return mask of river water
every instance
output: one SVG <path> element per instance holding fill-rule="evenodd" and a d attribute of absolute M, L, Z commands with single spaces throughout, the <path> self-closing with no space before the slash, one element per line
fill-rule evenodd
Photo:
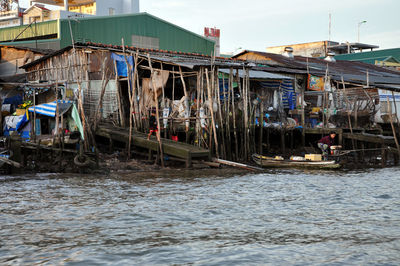
<path fill-rule="evenodd" d="M 286 170 L 252 174 L 221 171 L 189 171 L 181 170 L 153 173 L 123 173 L 104 176 L 42 174 L 0 177 L 0 265 L 30 265 L 34 264 L 63 265 L 188 265 L 307 265 L 312 264 L 339 265 L 400 265 L 400 168 L 386 169 L 368 169 L 360 171 L 345 171 L 329 172 Z"/>

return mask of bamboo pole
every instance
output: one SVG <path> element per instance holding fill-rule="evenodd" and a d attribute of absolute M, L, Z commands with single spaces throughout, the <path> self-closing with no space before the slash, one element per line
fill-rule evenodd
<path fill-rule="evenodd" d="M 2 110 L 2 104 L 3 100 L 0 96 L 0 126 L 1 124 L 0 129 L 0 134 L 2 137 L 3 133 L 3 125 L 2 127 L 3 123 L 3 119 Z"/>
<path fill-rule="evenodd" d="M 216 80 L 216 91 L 217 89 L 216 97 L 218 98 L 217 102 L 218 106 L 219 124 L 219 134 L 217 135 L 221 136 L 221 149 L 222 157 L 226 159 L 225 139 L 224 136 L 225 135 L 224 126 L 222 115 L 222 109 L 220 91 L 219 81 L 218 72 L 218 68 L 216 68 L 216 74 L 215 72 Z"/>
<path fill-rule="evenodd" d="M 162 92 L 162 100 L 163 112 L 164 114 L 164 110 L 166 107 L 165 94 L 165 90 L 163 82 L 161 82 Z M 163 73 L 163 64 L 161 61 L 160 65 L 161 63 L 161 77 Z M 167 130 L 167 128 L 164 128 L 164 138 L 166 138 Z M 160 129 L 161 131 L 161 127 L 160 125 Z"/>
<path fill-rule="evenodd" d="M 106 89 L 107 86 L 109 81 L 108 75 L 109 74 L 105 72 L 105 62 L 107 61 L 103 61 L 102 68 L 102 86 L 100 95 L 95 113 L 94 119 L 94 123 L 93 130 L 95 131 L 97 130 L 97 126 L 100 119 L 100 111 L 102 108 L 103 104 L 103 100 Z"/>
<path fill-rule="evenodd" d="M 231 79 L 231 75 L 229 75 L 228 82 L 228 86 L 227 99 L 225 95 L 225 106 L 226 104 L 225 113 L 226 132 L 227 144 L 227 149 L 228 159 L 231 160 L 232 160 L 232 144 L 231 140 L 230 117 L 230 97 L 232 88 Z M 224 85 L 224 93 L 225 91 L 225 81 L 223 81 Z"/>
<path fill-rule="evenodd" d="M 133 86 L 135 86 L 135 73 L 133 72 L 126 56 L 125 50 L 124 39 L 122 38 L 123 55 L 124 55 L 125 62 L 127 69 L 127 73 L 128 93 L 130 107 L 129 116 L 129 136 L 127 148 L 127 158 L 130 159 L 131 157 L 131 150 L 132 136 L 133 118 L 133 114 L 134 110 L 133 105 L 133 98 L 131 88 L 131 86 L 133 91 Z M 132 81 L 132 87 L 131 84 L 131 72 L 133 76 Z"/>
<path fill-rule="evenodd" d="M 394 126 L 392 110 L 391 104 L 389 100 L 389 97 L 387 97 L 387 102 L 389 110 L 389 114 L 391 126 L 395 142 L 396 146 L 399 155 L 400 157 L 400 147 L 397 137 L 396 131 Z M 397 113 L 396 114 L 397 116 Z"/>
<path fill-rule="evenodd" d="M 259 154 L 262 155 L 263 153 L 263 133 L 264 125 L 263 127 L 264 115 L 264 89 L 262 89 L 261 92 L 260 112 L 259 119 L 260 130 L 259 135 Z"/>
<path fill-rule="evenodd" d="M 305 101 L 304 96 L 305 98 L 305 88 L 302 88 L 301 93 L 301 116 L 302 134 L 302 146 L 305 147 L 305 107 L 304 105 Z"/>
<path fill-rule="evenodd" d="M 148 58 L 148 63 L 151 70 L 151 85 L 154 95 L 154 99 L 156 107 L 156 118 L 158 129 L 156 133 L 158 142 L 159 143 L 159 147 L 161 159 L 161 166 L 164 167 L 164 158 L 163 154 L 162 143 L 160 133 L 160 126 L 159 111 L 157 94 L 156 89 L 154 86 L 153 77 L 154 72 L 152 66 L 151 60 L 150 58 L 150 54 L 147 54 Z"/>
<path fill-rule="evenodd" d="M 341 77 L 342 81 L 343 88 L 345 96 L 344 98 L 349 106 L 349 102 L 347 98 L 346 88 L 343 77 Z M 353 130 L 352 126 L 351 119 L 349 111 L 347 111 L 348 121 L 351 134 L 352 136 L 353 134 Z M 353 138 L 352 139 L 352 146 L 354 150 L 355 148 L 355 142 Z"/>
<path fill-rule="evenodd" d="M 33 96 L 34 112 L 34 119 L 33 134 L 33 139 L 36 144 L 36 88 L 34 88 L 33 92 Z"/>
<path fill-rule="evenodd" d="M 199 71 L 197 73 L 197 78 L 196 87 L 197 85 L 196 92 L 196 96 L 197 100 L 196 107 L 196 138 L 198 147 L 200 147 L 201 141 L 201 129 L 200 110 L 200 90 L 201 82 L 200 78 L 201 74 L 201 69 L 199 69 Z"/>
<path fill-rule="evenodd" d="M 249 127 L 251 112 L 249 108 L 249 104 L 248 85 L 248 76 L 247 69 L 243 68 L 244 73 L 243 84 L 243 88 L 245 96 L 245 129 L 246 147 L 246 153 L 244 159 L 247 161 L 249 153 L 250 153 L 250 125 Z"/>
<path fill-rule="evenodd" d="M 207 83 L 207 87 L 208 97 L 209 107 L 211 115 L 212 129 L 211 127 L 210 133 L 211 137 L 214 136 L 214 140 L 216 153 L 216 157 L 219 158 L 218 141 L 216 133 L 216 130 L 214 117 L 213 106 L 211 89 L 208 71 L 207 67 L 205 70 Z"/>
<path fill-rule="evenodd" d="M 57 75 L 56 82 L 55 92 L 56 100 L 56 120 L 55 131 L 55 135 L 58 139 L 59 135 L 59 110 L 58 93 L 58 73 L 56 70 L 56 77 Z"/>
<path fill-rule="evenodd" d="M 238 143 L 237 129 L 236 120 L 236 113 L 235 98 L 233 84 L 233 68 L 231 68 L 230 71 L 231 80 L 231 84 L 232 90 L 231 89 L 232 97 L 232 105 L 233 121 L 233 125 L 235 144 L 235 156 L 236 162 L 239 158 Z M 240 79 L 239 81 L 238 85 L 240 83 Z"/>
<path fill-rule="evenodd" d="M 118 109 L 119 119 L 120 125 L 124 127 L 125 125 L 124 116 L 123 118 L 122 109 L 122 105 L 120 96 L 120 92 L 119 77 L 116 62 L 114 59 L 115 78 L 116 83 L 117 87 L 117 95 Z"/>
<path fill-rule="evenodd" d="M 400 129 L 400 122 L 398 116 L 397 105 L 394 92 L 392 91 L 393 102 L 394 104 L 395 111 L 397 124 L 399 129 Z"/>
<path fill-rule="evenodd" d="M 185 104 L 188 100 L 188 95 L 185 82 L 183 76 L 181 67 L 179 65 L 179 69 L 180 77 L 183 87 L 185 99 Z M 189 127 L 187 123 L 184 124 L 186 124 L 185 126 L 186 136 L 186 140 L 188 140 L 188 135 Z M 185 106 L 185 108 L 190 108 L 187 106 Z"/>

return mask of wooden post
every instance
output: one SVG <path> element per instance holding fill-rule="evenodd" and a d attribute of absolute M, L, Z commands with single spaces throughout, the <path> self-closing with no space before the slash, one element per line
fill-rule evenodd
<path fill-rule="evenodd" d="M 164 109 L 166 108 L 165 95 L 165 90 L 163 82 L 161 82 L 162 90 L 162 104 L 163 108 L 162 113 L 164 113 Z M 161 77 L 163 73 L 163 64 L 162 62 L 160 63 L 161 67 Z M 168 137 L 166 136 L 167 128 L 165 128 L 163 129 L 164 133 L 164 138 Z M 160 129 L 161 131 L 161 127 L 160 125 Z M 161 132 L 160 133 L 161 135 Z"/>
<path fill-rule="evenodd" d="M 348 101 L 346 92 L 346 88 L 343 77 L 341 77 L 344 93 L 344 97 L 347 104 L 349 105 L 349 101 Z M 351 119 L 349 111 L 347 111 L 347 114 L 349 126 L 351 134 L 352 136 L 353 134 L 353 130 L 352 126 Z M 352 144 L 353 149 L 356 149 L 355 144 L 355 142 L 353 138 L 351 138 Z"/>
<path fill-rule="evenodd" d="M 382 143 L 381 146 L 381 165 L 382 167 L 386 167 L 387 159 L 387 151 L 384 143 Z"/>
<path fill-rule="evenodd" d="M 117 95 L 118 107 L 119 111 L 120 125 L 123 127 L 125 127 L 125 119 L 123 115 L 122 106 L 120 90 L 119 77 L 117 68 L 116 61 L 114 61 L 115 74 L 115 78 L 117 87 Z"/>
<path fill-rule="evenodd" d="M 185 103 L 189 100 L 188 98 L 189 96 L 187 92 L 186 86 L 183 75 L 181 67 L 179 65 L 179 71 L 181 80 L 183 87 L 185 99 Z M 186 120 L 185 118 L 185 125 L 186 139 L 186 143 L 188 143 L 189 137 L 189 132 L 190 120 Z M 185 105 L 185 108 L 189 108 L 190 111 L 190 107 Z"/>
<path fill-rule="evenodd" d="M 196 138 L 198 147 L 200 147 L 201 143 L 201 129 L 200 110 L 200 93 L 201 81 L 200 76 L 201 78 L 202 69 L 198 69 L 200 70 L 197 73 L 197 80 L 196 87 L 197 85 L 196 92 L 197 90 L 196 96 L 197 100 L 196 109 Z"/>
<path fill-rule="evenodd" d="M 222 109 L 220 91 L 219 81 L 218 72 L 218 68 L 216 68 L 216 74 L 215 72 L 216 80 L 216 87 L 217 93 L 216 95 L 218 99 L 217 103 L 218 103 L 219 124 L 219 130 L 221 138 L 221 151 L 223 158 L 227 159 L 226 158 L 226 154 L 225 145 L 224 134 L 225 136 L 224 125 L 222 115 Z"/>
<path fill-rule="evenodd" d="M 160 126 L 159 112 L 158 101 L 156 89 L 154 86 L 153 77 L 153 73 L 154 73 L 150 57 L 150 54 L 147 54 L 148 62 L 151 72 L 151 84 L 154 95 L 154 99 L 156 107 L 156 117 L 158 129 L 156 133 L 158 142 L 159 144 L 159 150 L 161 158 L 161 166 L 164 167 L 164 157 L 163 153 L 162 144 L 160 133 L 160 129 L 161 125 Z"/>
<path fill-rule="evenodd" d="M 305 111 L 304 104 L 305 106 L 305 101 L 304 96 L 305 98 L 305 91 L 304 93 L 305 88 L 302 88 L 301 95 L 301 118 L 302 132 L 301 130 L 302 136 L 302 146 L 304 149 L 305 145 L 305 115 Z"/>
<path fill-rule="evenodd" d="M 398 128 L 400 131 L 400 122 L 398 116 L 397 105 L 394 93 L 392 90 L 393 104 L 394 102 L 395 114 Z M 395 165 L 398 165 L 400 156 L 400 152 L 399 150 L 399 155 L 397 156 L 395 156 Z"/>
<path fill-rule="evenodd" d="M 131 68 L 127 59 L 125 51 L 124 39 L 122 38 L 121 42 L 122 42 L 123 53 L 127 70 L 127 76 L 128 90 L 128 94 L 130 106 L 129 117 L 129 136 L 127 148 L 127 158 L 130 159 L 131 155 L 131 148 L 132 136 L 133 116 L 132 118 L 133 110 L 133 99 L 131 89 Z M 135 82 L 133 78 L 133 85 L 135 85 Z"/>
<path fill-rule="evenodd" d="M 33 141 L 36 142 L 36 88 L 34 88 L 33 91 L 33 99 L 34 115 L 33 132 Z"/>
<path fill-rule="evenodd" d="M 216 157 L 219 158 L 218 143 L 216 132 L 215 122 L 214 117 L 213 107 L 212 96 L 209 78 L 208 70 L 209 69 L 205 68 L 207 84 L 208 98 L 210 112 L 211 117 L 212 127 L 210 130 L 210 134 L 211 138 L 213 134 L 214 137 L 214 140 L 216 153 Z"/>
<path fill-rule="evenodd" d="M 263 133 L 264 125 L 263 127 L 264 115 L 264 89 L 261 90 L 262 94 L 260 98 L 261 99 L 260 106 L 259 124 L 260 131 L 259 134 L 259 154 L 262 155 L 263 153 Z"/>
<path fill-rule="evenodd" d="M 233 69 L 231 66 L 230 71 L 231 80 L 232 84 L 231 83 L 232 91 L 231 89 L 232 96 L 232 103 L 233 127 L 234 131 L 235 147 L 235 156 L 236 162 L 239 158 L 238 143 L 237 133 L 236 120 L 236 113 L 235 98 L 233 84 Z M 239 81 L 240 83 L 240 78 Z"/>
<path fill-rule="evenodd" d="M 284 128 L 283 127 L 280 131 L 281 143 L 281 150 L 282 154 L 285 154 L 286 151 L 285 146 L 286 145 L 285 142 L 285 133 L 286 133 Z"/>
<path fill-rule="evenodd" d="M 231 132 L 231 120 L 230 118 L 231 114 L 230 110 L 231 94 L 231 90 L 233 90 L 231 82 L 231 77 L 232 77 L 231 73 L 230 73 L 228 81 L 228 86 L 227 99 L 225 100 L 226 106 L 225 114 L 226 132 L 227 144 L 227 148 L 228 160 L 232 160 L 233 159 L 232 155 L 232 151 Z"/>
<path fill-rule="evenodd" d="M 2 104 L 3 100 L 0 96 L 0 134 L 2 137 L 3 133 L 3 125 L 2 127 L 3 123 L 3 121 L 2 110 L 1 112 L 2 108 Z"/>
<path fill-rule="evenodd" d="M 395 142 L 397 150 L 399 154 L 400 157 L 400 148 L 395 129 L 393 121 L 392 109 L 391 104 L 389 100 L 389 97 L 387 97 L 387 102 L 389 110 L 389 114 L 391 126 Z"/>
<path fill-rule="evenodd" d="M 357 130 L 358 126 L 358 98 L 356 98 L 354 106 L 354 109 L 355 121 L 354 125 Z"/>
<path fill-rule="evenodd" d="M 93 130 L 95 131 L 97 130 L 97 126 L 100 119 L 100 110 L 102 109 L 103 101 L 104 96 L 107 85 L 108 85 L 109 79 L 107 75 L 104 70 L 105 70 L 105 62 L 107 61 L 103 61 L 102 68 L 102 86 L 100 95 L 96 110 L 94 118 L 94 123 Z"/>

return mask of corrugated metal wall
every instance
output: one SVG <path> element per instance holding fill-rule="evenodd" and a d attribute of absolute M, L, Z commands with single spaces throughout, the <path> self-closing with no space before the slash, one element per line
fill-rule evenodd
<path fill-rule="evenodd" d="M 126 45 L 132 45 L 132 35 L 136 35 L 157 38 L 159 38 L 159 49 L 186 52 L 190 52 L 211 55 L 214 48 L 214 42 L 210 41 L 203 37 L 146 13 L 137 14 L 116 16 L 93 18 L 87 18 L 79 19 L 79 23 L 70 19 L 71 26 L 75 41 L 80 41 L 84 42 L 88 41 L 107 44 L 120 45 L 123 37 Z M 71 41 L 68 20 L 61 20 L 61 48 L 70 45 Z"/>
<path fill-rule="evenodd" d="M 28 38 L 32 38 L 36 36 L 44 36 L 49 35 L 58 34 L 58 23 L 57 19 L 52 21 L 48 21 L 35 24 L 32 24 L 28 29 L 27 27 L 28 25 L 19 26 L 6 28 L 1 28 L 0 31 L 0 42 L 6 41 L 10 41 L 17 37 L 26 27 L 27 29 L 17 38 L 20 40 Z M 37 35 L 36 33 L 37 30 Z"/>

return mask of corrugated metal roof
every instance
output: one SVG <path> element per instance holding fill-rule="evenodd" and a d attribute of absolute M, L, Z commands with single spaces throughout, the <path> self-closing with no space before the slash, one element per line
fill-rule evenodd
<path fill-rule="evenodd" d="M 393 49 L 386 49 L 367 52 L 366 52 L 347 54 L 336 55 L 335 58 L 338 60 L 360 61 L 362 61 L 368 59 L 373 59 L 380 60 L 376 58 L 388 57 L 391 56 L 395 58 L 396 60 L 400 62 L 400 48 L 395 48 Z"/>
<path fill-rule="evenodd" d="M 123 37 L 126 45 L 133 45 L 132 40 L 133 35 L 144 37 L 149 37 L 159 39 L 159 49 L 211 55 L 214 50 L 215 43 L 211 40 L 147 13 L 138 13 L 136 14 L 118 15 L 114 16 L 92 17 L 56 20 L 37 23 L 37 36 L 45 36 L 57 34 L 60 41 L 60 48 L 66 47 L 72 44 L 71 37 L 70 24 L 75 42 L 93 42 L 116 45 L 121 45 Z M 28 26 L 26 25 L 16 27 L 0 29 L 0 41 L 11 41 L 22 31 Z M 34 38 L 36 26 L 33 24 L 31 29 L 26 30 L 18 39 L 21 40 Z"/>
<path fill-rule="evenodd" d="M 137 48 L 138 47 L 125 46 L 125 52 L 134 52 L 138 51 L 143 54 L 149 53 L 152 59 L 167 62 L 185 67 L 192 68 L 196 66 L 210 66 L 211 64 L 212 58 L 209 56 L 193 53 L 185 53 L 173 51 L 159 50 L 155 49 Z M 75 46 L 77 48 L 104 49 L 116 52 L 123 52 L 123 46 L 92 43 L 76 43 Z M 244 66 L 246 62 L 242 60 L 218 57 L 215 57 L 213 61 L 213 65 L 217 66 L 234 67 L 236 68 Z M 72 49 L 72 46 L 68 46 L 53 53 L 42 57 L 32 62 L 21 67 L 21 68 L 26 69 L 31 67 L 50 58 L 61 54 L 67 51 Z"/>
<path fill-rule="evenodd" d="M 255 62 L 259 64 L 259 70 L 265 69 L 270 72 L 274 72 L 298 74 L 307 74 L 307 73 L 318 76 L 324 76 L 326 72 L 334 80 L 339 81 L 343 78 L 345 82 L 350 82 L 362 85 L 367 85 L 367 75 L 368 79 L 369 85 L 374 86 L 385 86 L 385 84 L 400 84 L 400 72 L 391 70 L 377 66 L 355 61 L 350 61 L 338 60 L 335 62 L 329 62 L 325 60 L 316 58 L 309 58 L 298 56 L 296 56 L 292 59 L 281 55 L 256 51 L 244 51 L 233 57 L 238 58 L 245 57 L 247 53 L 257 55 L 257 58 L 264 58 L 264 60 L 259 60 Z"/>
<path fill-rule="evenodd" d="M 288 79 L 293 80 L 294 78 L 289 76 L 272 73 L 264 71 L 250 70 L 249 69 L 249 74 L 250 78 L 255 79 L 280 79 L 278 80 L 284 79 Z M 228 74 L 230 73 L 230 70 L 228 69 L 219 69 L 220 72 Z M 242 79 L 245 75 L 245 72 L 241 69 L 239 71 L 239 75 Z"/>
<path fill-rule="evenodd" d="M 54 50 L 48 49 L 42 49 L 26 47 L 20 47 L 8 45 L 0 45 L 0 48 L 8 48 L 20 50 L 31 51 L 35 53 L 39 53 L 45 55 L 46 55 L 50 54 L 54 52 Z"/>
<path fill-rule="evenodd" d="M 88 42 L 93 42 L 116 45 L 122 45 L 122 37 L 126 45 L 133 45 L 132 40 L 132 35 L 150 37 L 159 39 L 159 49 L 165 50 L 178 51 L 190 53 L 197 53 L 210 55 L 214 50 L 214 42 L 206 38 L 161 19 L 146 13 L 113 16 L 82 18 L 78 19 L 79 23 L 70 19 L 71 26 L 75 41 Z M 61 39 L 61 48 L 72 44 L 71 40 L 68 20 L 60 20 L 62 41 Z"/>

